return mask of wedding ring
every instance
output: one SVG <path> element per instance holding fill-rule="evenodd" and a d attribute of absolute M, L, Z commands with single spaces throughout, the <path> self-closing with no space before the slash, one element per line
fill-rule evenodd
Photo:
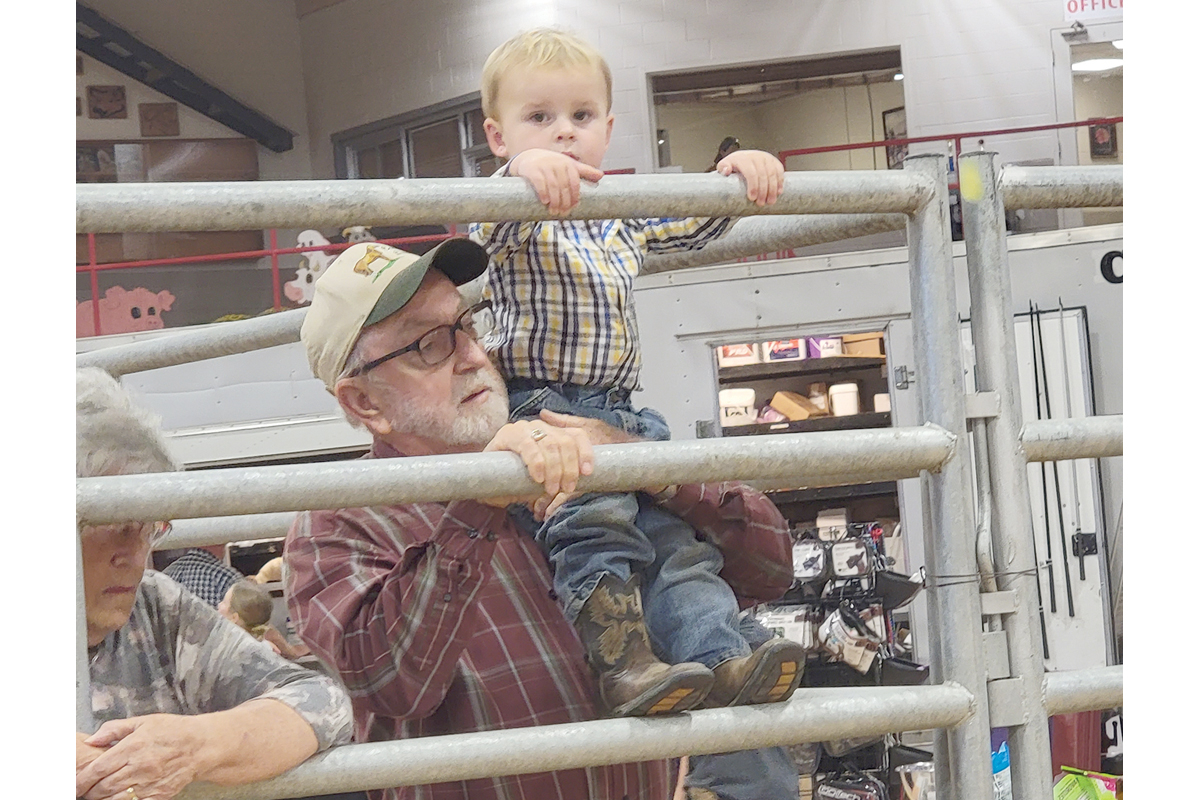
<path fill-rule="evenodd" d="M 531 436 L 534 441 L 540 441 L 545 438 L 546 438 L 547 434 L 543 430 L 535 428 L 531 432 Z"/>
<path fill-rule="evenodd" d="M 128 796 L 129 796 L 130 800 L 140 800 L 140 799 L 132 787 L 128 787 L 125 791 Z"/>

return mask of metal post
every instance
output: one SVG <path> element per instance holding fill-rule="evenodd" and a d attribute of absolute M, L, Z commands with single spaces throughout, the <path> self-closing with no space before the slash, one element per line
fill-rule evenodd
<path fill-rule="evenodd" d="M 944 155 L 910 157 L 905 163 L 905 172 L 921 176 L 934 189 L 934 197 L 915 213 L 907 226 L 917 382 L 924 421 L 942 427 L 956 436 L 951 455 L 939 472 L 922 474 L 923 497 L 928 510 L 925 538 L 928 568 L 932 576 L 929 588 L 931 674 L 934 683 L 956 682 L 966 687 L 976 699 L 976 714 L 953 728 L 935 733 L 935 768 L 939 795 L 966 800 L 990 797 L 993 791 L 990 752 L 990 733 L 983 654 L 982 618 L 970 508 L 970 477 L 967 450 L 964 383 L 949 225 L 948 174 Z"/>
<path fill-rule="evenodd" d="M 86 612 L 86 601 L 84 581 L 81 532 L 77 517 L 77 557 L 76 562 L 77 584 L 77 625 L 76 648 L 77 673 L 76 684 L 77 708 L 77 731 L 89 733 L 95 732 L 96 727 L 92 711 Z"/>
<path fill-rule="evenodd" d="M 1050 797 L 1052 784 L 1048 722 L 1040 691 L 1045 673 L 1038 621 L 1038 575 L 1033 542 L 1029 534 L 1032 524 L 1026 462 L 1019 440 L 1022 425 L 1012 305 L 1011 281 L 1008 266 L 1004 215 L 991 152 L 975 152 L 962 156 L 961 179 L 965 238 L 971 302 L 971 322 L 978 390 L 996 392 L 1000 413 L 984 422 L 991 463 L 991 491 L 1005 501 L 995 504 L 993 538 L 999 554 L 998 582 L 1001 588 L 1017 594 L 1017 612 L 1003 617 L 1003 627 L 1007 634 L 1012 678 L 1020 686 L 1024 723 L 1009 729 L 1014 797 L 1023 800 Z"/>

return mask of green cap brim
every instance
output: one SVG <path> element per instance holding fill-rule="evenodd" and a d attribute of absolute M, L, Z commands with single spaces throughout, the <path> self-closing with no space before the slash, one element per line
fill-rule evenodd
<path fill-rule="evenodd" d="M 364 328 L 382 321 L 403 308 L 417 291 L 429 269 L 434 268 L 446 275 L 456 286 L 460 286 L 476 278 L 485 271 L 488 261 L 487 253 L 480 245 L 464 237 L 456 237 L 445 241 L 426 253 L 396 275 L 381 294 L 374 307 L 363 323 Z"/>

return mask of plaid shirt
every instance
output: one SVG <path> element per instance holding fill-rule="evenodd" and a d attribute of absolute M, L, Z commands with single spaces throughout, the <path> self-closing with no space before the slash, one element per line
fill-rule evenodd
<path fill-rule="evenodd" d="M 548 564 L 532 538 L 521 533 L 505 512 L 470 500 L 301 513 L 287 537 L 284 551 L 286 596 L 300 636 L 322 660 L 336 667 L 353 700 L 356 742 L 379 741 L 592 720 L 599 716 L 595 680 L 585 663 L 583 647 L 554 598 Z M 470 780 L 371 792 L 372 798 L 436 800 L 667 800 L 671 791 L 667 761 L 639 763 Z M 771 561 L 769 573 L 752 575 L 752 596 L 779 596 L 791 585 L 791 550 L 785 521 L 766 497 L 740 484 L 683 486 L 665 505 L 705 533 L 759 554 L 733 562 L 749 570 Z M 394 457 L 402 454 L 377 441 L 370 457 Z"/>
<path fill-rule="evenodd" d="M 215 608 L 220 604 L 230 587 L 244 577 L 239 571 L 225 564 L 206 550 L 194 548 L 172 562 L 162 572 Z"/>
<path fill-rule="evenodd" d="M 623 388 L 631 391 L 638 388 L 641 359 L 632 289 L 647 254 L 697 250 L 724 234 L 733 225 L 730 218 L 649 219 L 472 223 L 468 234 L 489 252 L 490 262 L 484 297 L 492 301 L 497 327 L 484 344 L 495 355 L 504 377 L 538 379 L 546 382 Z M 507 166 L 497 174 L 507 174 Z"/>

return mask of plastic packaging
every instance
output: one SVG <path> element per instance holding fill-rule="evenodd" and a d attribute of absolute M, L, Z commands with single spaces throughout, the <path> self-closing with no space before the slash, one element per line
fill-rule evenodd
<path fill-rule="evenodd" d="M 846 416 L 858 414 L 860 410 L 859 401 L 859 389 L 857 383 L 842 383 L 829 386 L 829 404 L 833 416 Z"/>

